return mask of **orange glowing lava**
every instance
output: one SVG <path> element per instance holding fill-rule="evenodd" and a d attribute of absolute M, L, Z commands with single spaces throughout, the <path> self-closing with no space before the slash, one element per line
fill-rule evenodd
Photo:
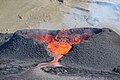
<path fill-rule="evenodd" d="M 33 37 L 42 42 L 48 42 L 48 46 L 47 46 L 50 52 L 52 52 L 52 55 L 50 56 L 54 57 L 54 60 L 49 63 L 54 63 L 59 61 L 62 57 L 63 55 L 67 54 L 72 47 L 72 44 L 78 44 L 87 37 L 84 37 L 79 34 L 72 34 L 68 32 L 70 31 L 66 30 L 62 29 L 64 30 L 60 30 L 57 35 L 53 37 L 52 35 L 48 34 L 41 34 L 37 36 L 35 36 Z"/>
<path fill-rule="evenodd" d="M 64 55 L 72 48 L 70 44 L 64 40 L 65 41 L 58 41 L 52 40 L 48 45 L 48 49 L 52 52 L 56 54 L 63 55 Z"/>

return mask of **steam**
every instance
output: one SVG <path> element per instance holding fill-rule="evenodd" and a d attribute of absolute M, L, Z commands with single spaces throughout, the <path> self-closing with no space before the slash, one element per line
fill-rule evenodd
<path fill-rule="evenodd" d="M 92 26 L 97 27 L 101 27 L 101 24 L 103 28 L 103 24 L 105 27 L 111 28 L 115 30 L 119 29 L 117 32 L 119 31 L 120 33 L 120 5 L 116 3 L 110 2 L 100 2 L 91 0 L 91 4 L 89 6 L 89 10 L 90 10 L 88 19 L 86 20 L 88 24 L 90 24 Z"/>
<path fill-rule="evenodd" d="M 108 23 L 115 22 L 115 23 L 120 21 L 120 14 L 116 12 L 120 11 L 118 10 L 120 9 L 119 6 L 116 5 L 118 4 L 106 3 L 103 4 L 103 2 L 99 3 L 101 2 L 98 3 L 97 1 L 96 4 L 92 4 L 91 2 L 89 9 L 90 10 L 90 14 L 89 18 L 92 20 L 94 21 L 92 22 L 104 23 Z M 120 26 L 120 23 L 116 23 L 119 24 Z M 92 24 L 95 25 L 95 23 Z"/>
<path fill-rule="evenodd" d="M 79 6 L 81 5 L 72 6 L 70 10 L 65 14 L 63 19 L 62 22 L 64 24 L 70 28 L 77 27 L 95 27 L 99 28 L 100 27 L 110 28 L 119 33 L 120 35 L 120 3 L 119 5 L 120 1 L 118 0 L 114 0 L 114 3 L 113 0 L 88 0 L 90 1 L 85 2 L 89 4 L 86 5 L 90 7 L 86 8 Z"/>

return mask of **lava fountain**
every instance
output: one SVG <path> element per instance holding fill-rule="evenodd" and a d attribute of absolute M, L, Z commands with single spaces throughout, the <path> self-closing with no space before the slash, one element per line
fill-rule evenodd
<path fill-rule="evenodd" d="M 67 54 L 72 47 L 73 44 L 78 44 L 82 41 L 89 38 L 90 36 L 90 34 L 85 33 L 81 34 L 73 33 L 75 31 L 71 31 L 62 29 L 63 30 L 61 30 L 54 36 L 50 34 L 41 34 L 33 37 L 36 39 L 40 41 L 41 42 L 48 42 L 48 46 L 47 47 L 50 52 L 51 52 L 50 57 L 51 55 L 54 59 L 49 63 L 52 64 L 57 63 L 63 56 Z"/>

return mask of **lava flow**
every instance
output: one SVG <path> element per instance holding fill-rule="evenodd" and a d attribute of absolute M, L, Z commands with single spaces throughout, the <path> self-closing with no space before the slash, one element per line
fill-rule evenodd
<path fill-rule="evenodd" d="M 78 34 L 73 34 L 67 30 L 63 30 L 65 29 L 61 30 L 56 34 L 58 35 L 54 36 L 53 36 L 49 34 L 40 34 L 42 35 L 35 36 L 33 37 L 42 42 L 48 42 L 48 46 L 47 46 L 50 52 L 52 53 L 51 56 L 54 57 L 53 61 L 49 62 L 52 63 L 50 64 L 58 62 L 62 57 L 63 55 L 67 54 L 70 49 L 72 48 L 72 44 L 78 44 L 82 41 L 88 38 L 90 36 L 85 35 L 87 34 L 82 35 Z"/>

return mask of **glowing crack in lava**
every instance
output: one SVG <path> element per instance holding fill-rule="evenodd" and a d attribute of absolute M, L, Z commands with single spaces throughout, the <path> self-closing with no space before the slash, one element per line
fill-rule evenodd
<path fill-rule="evenodd" d="M 61 30 L 54 36 L 49 34 L 41 34 L 33 37 L 36 39 L 42 42 L 48 42 L 48 46 L 47 47 L 51 53 L 50 57 L 51 56 L 55 58 L 50 62 L 50 64 L 58 62 L 62 57 L 63 55 L 67 54 L 72 47 L 72 44 L 78 44 L 82 41 L 90 37 L 91 36 L 86 35 L 88 34 L 79 35 L 81 34 L 76 34 L 72 33 L 67 30 L 63 30 L 65 29 Z"/>

